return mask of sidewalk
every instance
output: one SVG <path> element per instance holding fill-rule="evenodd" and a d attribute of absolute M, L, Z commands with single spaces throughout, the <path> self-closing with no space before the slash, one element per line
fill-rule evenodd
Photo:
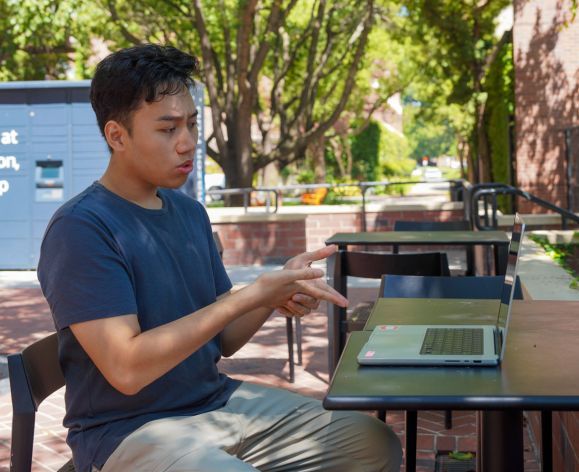
<path fill-rule="evenodd" d="M 231 358 L 222 360 L 220 364 L 223 371 L 236 378 L 253 382 L 274 385 L 322 399 L 328 387 L 326 325 L 326 307 L 322 306 L 320 311 L 303 319 L 303 364 L 296 367 L 296 381 L 292 384 L 288 382 L 287 345 L 285 331 L 285 318 L 274 315 L 244 348 Z M 24 272 L 0 272 L 0 471 L 8 471 L 11 427 L 11 410 L 8 380 L 3 356 L 20 350 L 25 346 L 51 332 L 53 328 L 48 308 L 42 296 L 33 271 Z M 417 470 L 421 472 L 431 472 L 435 470 L 435 456 L 437 451 L 476 451 L 476 426 L 474 412 L 453 412 L 453 429 L 447 431 L 444 427 L 444 412 L 425 411 L 419 413 L 418 428 L 419 428 Z M 41 405 L 37 418 L 33 471 L 55 471 L 69 459 L 70 452 L 64 442 L 65 431 L 61 424 L 64 411 L 62 388 Z M 236 286 L 241 286 L 252 281 L 261 273 L 279 268 L 278 266 L 228 267 L 231 279 Z M 354 287 L 349 294 L 351 303 L 374 298 L 379 282 L 355 279 L 351 283 Z M 539 466 L 533 452 L 533 441 L 527 433 L 525 437 L 525 471 L 539 471 Z M 402 412 L 389 411 L 387 421 L 404 443 L 404 416 Z"/>

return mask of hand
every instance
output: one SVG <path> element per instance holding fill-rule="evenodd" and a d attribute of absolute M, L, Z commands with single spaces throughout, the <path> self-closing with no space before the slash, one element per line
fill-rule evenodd
<path fill-rule="evenodd" d="M 300 269 L 287 269 L 267 273 L 260 276 L 251 287 L 256 292 L 254 296 L 260 300 L 259 304 L 274 309 L 287 306 L 292 306 L 289 302 L 295 303 L 294 296 L 305 308 L 299 309 L 293 314 L 301 316 L 301 310 L 310 310 L 309 306 L 320 301 L 325 300 L 340 306 L 347 306 L 347 300 L 335 290 L 319 280 L 324 274 L 323 270 L 308 267 Z M 312 283 L 317 279 L 319 283 Z"/>
<path fill-rule="evenodd" d="M 298 293 L 283 306 L 277 307 L 277 311 L 286 316 L 296 316 L 301 317 L 310 313 L 318 308 L 321 300 L 313 298 L 303 293 Z M 311 252 L 305 252 L 287 261 L 283 269 L 300 269 L 310 267 L 312 262 L 325 259 L 337 251 L 337 246 L 327 246 Z M 315 285 L 317 288 L 335 293 L 337 292 L 320 279 L 314 279 L 307 282 L 307 283 Z M 348 301 L 342 297 L 343 300 Z"/>

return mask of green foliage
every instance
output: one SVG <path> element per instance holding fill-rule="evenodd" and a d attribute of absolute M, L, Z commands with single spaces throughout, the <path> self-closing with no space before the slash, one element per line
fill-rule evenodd
<path fill-rule="evenodd" d="M 569 261 L 577 252 L 578 245 L 573 243 L 567 244 L 551 244 L 544 238 L 533 235 L 529 235 L 531 240 L 543 247 L 545 253 L 561 266 L 572 278 L 570 285 L 571 288 L 577 289 L 579 286 L 579 274 L 570 266 Z M 579 238 L 579 233 L 575 233 L 575 238 Z"/>
<path fill-rule="evenodd" d="M 482 139 L 483 133 L 478 133 L 481 123 L 477 118 L 484 107 L 487 96 L 481 86 L 488 60 L 492 55 L 499 40 L 494 33 L 499 13 L 510 4 L 510 0 L 492 0 L 467 4 L 453 0 L 402 0 L 408 20 L 401 34 L 407 35 L 416 46 L 416 53 L 409 56 L 409 60 L 417 64 L 418 75 L 407 95 L 418 104 L 424 119 L 433 120 L 433 125 L 442 127 L 445 132 L 452 130 L 456 135 L 456 142 L 470 145 L 463 148 L 472 159 L 480 159 L 483 169 L 487 169 L 488 159 L 485 143 Z M 427 138 L 432 133 L 426 132 Z"/>
<path fill-rule="evenodd" d="M 76 78 L 83 78 L 87 76 L 86 64 L 91 52 L 90 41 L 96 22 L 92 20 L 95 10 L 94 3 L 87 0 L 0 0 L 0 81 L 25 80 L 64 79 L 71 75 L 70 64 L 72 59 L 77 67 Z"/>
<path fill-rule="evenodd" d="M 311 184 L 315 183 L 315 176 L 313 171 L 309 169 L 304 169 L 299 172 L 299 173 L 296 178 L 296 181 L 300 184 Z"/>
<path fill-rule="evenodd" d="M 407 141 L 405 137 L 384 128 L 382 130 L 380 150 L 380 158 L 381 172 L 383 177 L 396 176 L 409 176 L 416 164 L 414 160 L 409 158 L 409 149 Z"/>
<path fill-rule="evenodd" d="M 509 184 L 510 180 L 509 164 L 510 144 L 509 130 L 513 123 L 514 103 L 514 72 L 512 54 L 512 42 L 504 44 L 490 68 L 485 81 L 484 87 L 488 94 L 485 115 L 485 123 L 491 149 L 492 175 L 493 181 Z"/>
<path fill-rule="evenodd" d="M 410 156 L 418 163 L 423 156 L 435 157 L 446 155 L 456 155 L 456 137 L 457 133 L 450 117 L 432 114 L 427 117 L 425 113 L 421 113 L 421 107 L 416 104 L 411 103 L 405 107 L 404 114 L 404 134 L 408 137 L 410 152 Z"/>
<path fill-rule="evenodd" d="M 492 182 L 499 182 L 507 184 L 511 184 L 510 165 L 510 130 L 513 125 L 514 113 L 514 71 L 512 53 L 512 45 L 510 41 L 505 43 L 497 55 L 495 60 L 490 67 L 484 83 L 484 89 L 488 93 L 485 112 L 485 127 L 490 147 L 490 154 L 492 178 Z M 502 211 L 508 212 L 510 201 L 509 197 L 501 197 L 498 203 Z"/>
<path fill-rule="evenodd" d="M 350 146 L 353 160 L 352 173 L 352 178 L 367 181 L 372 181 L 377 180 L 379 173 L 379 164 L 381 140 L 382 129 L 379 123 L 375 122 L 371 122 L 361 133 L 352 137 Z"/>
<path fill-rule="evenodd" d="M 409 153 L 408 143 L 405 137 L 389 130 L 378 122 L 372 121 L 362 132 L 351 137 L 351 151 L 353 160 L 352 177 L 357 180 L 374 181 L 390 176 L 408 176 L 415 165 L 415 161 L 408 157 Z"/>

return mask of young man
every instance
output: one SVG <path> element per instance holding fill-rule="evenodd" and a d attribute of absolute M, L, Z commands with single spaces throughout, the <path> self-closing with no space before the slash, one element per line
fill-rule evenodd
<path fill-rule="evenodd" d="M 395 435 L 382 423 L 367 415 L 345 412 L 326 412 L 318 401 L 280 390 L 239 382 L 219 373 L 216 365 L 221 355 L 230 356 L 243 346 L 276 308 L 289 316 L 305 316 L 323 300 L 345 306 L 348 302 L 321 280 L 322 271 L 308 267 L 313 261 L 326 258 L 334 249 L 326 248 L 290 259 L 283 270 L 262 275 L 252 285 L 229 295 L 231 285 L 214 245 L 209 221 L 202 206 L 175 190 L 184 183 L 192 167 L 197 135 L 196 110 L 189 91 L 197 61 L 172 47 L 145 45 L 115 52 L 98 65 L 91 87 L 91 100 L 101 130 L 111 151 L 110 164 L 100 180 L 61 207 L 51 220 L 44 238 L 38 270 L 40 284 L 50 305 L 59 337 L 59 354 L 66 381 L 66 418 L 76 471 L 192 471 L 301 470 L 356 471 L 399 470 L 401 447 Z"/>

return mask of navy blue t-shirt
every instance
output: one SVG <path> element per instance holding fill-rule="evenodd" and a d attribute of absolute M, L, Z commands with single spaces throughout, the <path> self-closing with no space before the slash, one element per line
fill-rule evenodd
<path fill-rule="evenodd" d="M 112 387 L 101 374 L 74 337 L 68 325 L 85 321 L 136 313 L 142 332 L 175 320 L 215 302 L 216 297 L 228 291 L 231 285 L 215 246 L 208 218 L 203 206 L 178 191 L 159 189 L 158 194 L 162 201 L 162 210 L 145 209 L 122 198 L 96 183 L 66 203 L 55 213 L 47 228 L 42 245 L 38 271 L 38 277 L 44 294 L 49 303 L 58 333 L 60 361 L 66 381 L 64 426 L 69 429 L 67 441 L 71 447 L 76 470 L 80 472 L 90 471 L 93 464 L 101 468 L 110 455 L 125 437 L 149 421 L 171 416 L 192 415 L 216 409 L 224 405 L 239 383 L 219 373 L 216 365 L 221 355 L 219 335 L 170 371 L 135 395 L 127 396 Z"/>

